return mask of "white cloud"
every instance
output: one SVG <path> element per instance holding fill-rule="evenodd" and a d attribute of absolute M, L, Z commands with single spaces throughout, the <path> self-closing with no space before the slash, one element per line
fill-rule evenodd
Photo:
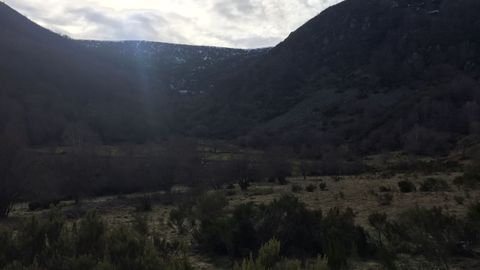
<path fill-rule="evenodd" d="M 3 0 L 8 4 L 37 23 L 54 31 L 80 39 L 123 40 L 141 39 L 166 42 L 246 48 L 273 46 L 285 38 L 294 30 L 326 8 L 342 0 L 81 0 Z"/>

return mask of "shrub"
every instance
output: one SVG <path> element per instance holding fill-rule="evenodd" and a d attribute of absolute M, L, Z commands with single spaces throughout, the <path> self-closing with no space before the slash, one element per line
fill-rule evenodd
<path fill-rule="evenodd" d="M 135 207 L 136 211 L 141 212 L 147 212 L 152 211 L 153 207 L 153 201 L 151 197 L 147 196 L 142 196 L 142 197 L 135 199 Z"/>
<path fill-rule="evenodd" d="M 420 190 L 420 191 L 425 192 L 432 192 L 449 191 L 450 189 L 449 185 L 448 184 L 445 180 L 441 179 L 431 178 L 429 178 L 427 179 L 421 183 Z"/>
<path fill-rule="evenodd" d="M 465 198 L 461 196 L 455 196 L 454 199 L 457 204 L 462 205 L 464 204 Z"/>
<path fill-rule="evenodd" d="M 280 257 L 280 243 L 277 239 L 272 239 L 265 244 L 261 247 L 258 253 L 257 262 L 258 264 L 267 269 L 272 267 L 279 261 Z"/>
<path fill-rule="evenodd" d="M 196 204 L 194 211 L 197 219 L 201 221 L 210 220 L 214 219 L 218 216 L 221 216 L 223 209 L 228 205 L 228 201 L 224 193 L 220 191 L 216 192 L 206 193 L 199 197 Z"/>
<path fill-rule="evenodd" d="M 226 192 L 226 196 L 230 196 L 228 197 L 235 196 L 237 194 L 235 190 L 227 190 Z"/>
<path fill-rule="evenodd" d="M 126 227 L 122 226 L 115 229 L 109 233 L 108 238 L 107 252 L 110 259 L 113 262 L 115 269 L 122 269 L 126 270 L 133 269 L 139 269 L 138 264 L 137 258 L 139 258 L 143 255 L 144 251 L 144 244 L 141 238 L 135 231 L 131 230 Z"/>
<path fill-rule="evenodd" d="M 243 260 L 241 264 L 235 264 L 233 270 L 259 270 L 272 269 L 283 270 L 281 269 L 290 270 L 299 270 L 303 269 L 310 270 L 329 270 L 327 257 L 318 256 L 315 260 L 305 262 L 305 267 L 302 267 L 302 263 L 298 260 L 283 260 L 280 256 L 280 242 L 272 239 L 260 248 L 257 259 L 255 261 L 251 256 Z"/>
<path fill-rule="evenodd" d="M 476 188 L 480 187 L 480 174 L 479 170 L 477 166 L 470 166 L 465 169 L 465 171 L 464 175 L 455 178 L 454 180 L 454 184 L 460 187 L 461 186 L 468 188 L 476 189 Z"/>
<path fill-rule="evenodd" d="M 236 264 L 234 265 L 233 269 L 236 270 L 265 270 L 265 268 L 261 266 L 258 266 L 257 264 L 251 255 L 250 256 L 248 259 L 244 259 L 240 265 Z"/>
<path fill-rule="evenodd" d="M 90 255 L 95 256 L 102 257 L 105 249 L 106 233 L 107 229 L 105 224 L 102 218 L 95 212 L 91 212 L 86 215 L 86 217 L 79 222 L 78 226 L 78 230 L 76 233 L 76 239 L 77 252 L 81 255 Z"/>
<path fill-rule="evenodd" d="M 379 191 L 383 193 L 388 192 L 392 192 L 392 189 L 388 187 L 382 186 L 380 186 L 379 189 Z"/>
<path fill-rule="evenodd" d="M 254 196 L 262 196 L 274 194 L 274 189 L 271 187 L 267 187 L 263 188 L 257 187 L 259 188 L 252 189 L 249 195 Z"/>
<path fill-rule="evenodd" d="M 134 229 L 139 233 L 143 235 L 147 235 L 149 232 L 148 220 L 146 215 L 140 214 L 137 214 L 133 215 L 134 222 L 133 223 Z"/>
<path fill-rule="evenodd" d="M 280 259 L 280 242 L 275 239 L 272 239 L 261 247 L 258 253 L 256 260 L 254 260 L 250 254 L 249 258 L 243 260 L 241 264 L 235 264 L 234 269 L 243 270 L 256 270 L 273 269 Z"/>
<path fill-rule="evenodd" d="M 324 182 L 323 182 L 319 184 L 319 187 L 321 191 L 326 191 L 327 189 L 327 184 Z"/>
<path fill-rule="evenodd" d="M 299 185 L 297 184 L 293 184 L 291 187 L 291 191 L 295 193 L 297 193 L 301 192 L 303 188 Z"/>
<path fill-rule="evenodd" d="M 371 226 L 378 231 L 383 231 L 386 226 L 387 222 L 387 215 L 384 213 L 371 213 L 373 214 L 369 215 L 368 219 L 370 226 Z"/>
<path fill-rule="evenodd" d="M 328 262 L 328 258 L 320 256 L 318 256 L 317 259 L 316 259 L 312 262 L 307 263 L 306 268 L 306 270 L 329 270 Z"/>
<path fill-rule="evenodd" d="M 393 195 L 389 193 L 385 193 L 377 195 L 377 200 L 379 204 L 379 205 L 384 206 L 388 206 L 392 204 L 393 199 Z"/>
<path fill-rule="evenodd" d="M 274 237 L 278 239 L 283 244 L 283 249 L 282 253 L 289 256 L 298 256 L 302 257 L 307 254 L 315 256 L 321 251 L 322 242 L 319 230 L 321 223 L 322 216 L 321 212 L 310 211 L 306 208 L 305 204 L 299 201 L 298 198 L 291 196 L 284 196 L 279 199 L 274 201 L 261 210 L 261 213 L 257 216 L 264 217 L 258 221 L 258 236 L 265 241 Z"/>
<path fill-rule="evenodd" d="M 4 229 L 0 227 L 0 270 L 4 267 L 15 258 L 16 249 L 13 234 L 11 231 Z"/>
<path fill-rule="evenodd" d="M 339 176 L 333 176 L 331 177 L 333 181 L 338 182 L 342 181 L 343 179 L 343 177 Z"/>
<path fill-rule="evenodd" d="M 249 181 L 243 180 L 241 182 L 240 180 L 238 184 L 242 191 L 244 191 L 248 190 L 248 189 L 250 186 L 251 185 Z"/>
<path fill-rule="evenodd" d="M 477 243 L 480 242 L 480 203 L 477 203 L 471 206 L 470 206 L 467 214 L 466 223 L 466 238 L 473 242 L 473 243 Z"/>
<path fill-rule="evenodd" d="M 283 244 L 280 252 L 283 256 L 305 258 L 319 255 L 327 255 L 332 266 L 344 266 L 348 257 L 352 255 L 355 247 L 359 250 L 369 252 L 366 240 L 366 233 L 359 227 L 354 224 L 354 215 L 352 210 L 341 211 L 337 209 L 331 210 L 325 218 L 320 211 L 309 211 L 305 205 L 293 196 L 284 196 L 267 205 L 256 206 L 252 203 L 240 205 L 234 209 L 232 214 L 224 213 L 210 220 L 201 223 L 199 228 L 194 233 L 194 239 L 201 251 L 214 253 L 218 255 L 224 255 L 228 254 L 235 257 L 245 257 L 259 249 L 261 244 L 274 238 Z M 246 261 L 243 265 L 254 265 L 254 259 Z"/>
<path fill-rule="evenodd" d="M 439 263 L 444 266 L 448 265 L 448 256 L 458 251 L 457 243 L 459 243 L 463 237 L 462 227 L 461 222 L 454 217 L 446 214 L 439 208 L 427 209 L 418 207 L 413 209 L 403 212 L 396 221 L 387 225 L 385 236 L 388 239 L 394 250 L 400 250 L 404 253 L 417 254 L 421 254 Z"/>
<path fill-rule="evenodd" d="M 277 178 L 277 179 L 280 185 L 287 185 L 288 183 L 288 181 L 286 177 L 282 176 L 280 177 Z"/>
<path fill-rule="evenodd" d="M 373 213 L 369 215 L 368 219 L 369 225 L 373 228 L 374 228 L 377 233 L 378 240 L 381 244 L 382 242 L 382 232 L 384 232 L 387 225 L 387 215 L 384 213 Z"/>
<path fill-rule="evenodd" d="M 200 226 L 193 233 L 193 238 L 196 245 L 199 250 L 204 252 L 223 256 L 224 255 L 229 255 L 234 256 L 231 231 L 231 219 L 222 215 L 214 218 L 216 219 L 210 220 L 206 220 L 200 223 Z"/>
<path fill-rule="evenodd" d="M 57 206 L 60 202 L 59 200 L 46 200 L 44 201 L 37 201 L 28 203 L 28 207 L 29 211 L 33 211 L 49 209 L 53 206 Z"/>
<path fill-rule="evenodd" d="M 398 186 L 400 190 L 400 192 L 405 193 L 409 193 L 414 192 L 416 191 L 416 187 L 411 181 L 405 180 L 403 181 L 398 182 Z"/>
<path fill-rule="evenodd" d="M 315 191 L 317 187 L 315 185 L 311 184 L 309 185 L 304 189 L 308 192 L 313 192 Z"/>
<path fill-rule="evenodd" d="M 191 214 L 191 209 L 190 209 L 186 206 L 180 206 L 176 208 L 171 210 L 169 214 L 169 225 L 176 230 L 177 230 L 178 233 L 182 234 L 186 232 L 187 231 L 187 227 L 188 219 L 190 218 Z"/>

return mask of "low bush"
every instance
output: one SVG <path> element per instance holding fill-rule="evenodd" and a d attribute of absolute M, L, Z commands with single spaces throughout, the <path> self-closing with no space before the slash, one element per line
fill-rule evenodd
<path fill-rule="evenodd" d="M 182 234 L 186 233 L 188 229 L 189 220 L 192 214 L 191 211 L 192 211 L 190 207 L 186 206 L 180 206 L 176 208 L 171 210 L 169 214 L 169 225 L 179 233 Z"/>
<path fill-rule="evenodd" d="M 395 253 L 401 253 L 418 255 L 422 255 L 437 263 L 439 266 L 448 268 L 448 258 L 455 254 L 459 254 L 463 252 L 463 248 L 458 244 L 465 240 L 465 232 L 463 222 L 452 216 L 446 214 L 439 208 L 427 209 L 418 207 L 403 212 L 395 221 L 389 222 L 382 221 L 377 228 L 387 241 L 391 250 Z"/>
<path fill-rule="evenodd" d="M 58 200 L 47 200 L 43 201 L 36 201 L 28 203 L 28 207 L 29 211 L 34 211 L 50 209 L 53 206 L 59 206 L 57 205 L 61 202 Z"/>
<path fill-rule="evenodd" d="M 384 186 L 380 186 L 379 188 L 379 192 L 385 193 L 386 192 L 392 192 L 392 189 L 388 187 Z"/>
<path fill-rule="evenodd" d="M 477 203 L 471 206 L 470 206 L 467 214 L 466 223 L 465 228 L 466 226 L 466 239 L 467 239 L 474 244 L 478 244 L 480 241 L 480 203 Z"/>
<path fill-rule="evenodd" d="M 280 259 L 280 242 L 275 239 L 273 239 L 268 242 L 262 246 L 258 252 L 258 255 L 256 259 L 253 259 L 252 254 L 248 259 L 244 259 L 241 264 L 235 264 L 233 270 L 253 270 L 272 269 L 277 263 Z"/>
<path fill-rule="evenodd" d="M 291 187 L 291 191 L 295 193 L 298 193 L 302 191 L 303 190 L 302 186 L 301 186 L 297 184 L 293 184 Z"/>
<path fill-rule="evenodd" d="M 260 248 L 257 258 L 253 259 L 252 255 L 244 260 L 239 264 L 235 264 L 233 270 L 264 270 L 268 269 L 285 270 L 326 270 L 330 269 L 328 265 L 328 258 L 320 256 L 313 260 L 307 260 L 303 263 L 304 267 L 302 267 L 302 262 L 296 259 L 288 259 L 280 257 L 280 242 L 274 239 L 272 239 Z"/>
<path fill-rule="evenodd" d="M 389 193 L 383 193 L 381 194 L 377 194 L 376 197 L 379 204 L 379 205 L 384 206 L 390 206 L 392 204 L 393 200 L 393 194 Z"/>
<path fill-rule="evenodd" d="M 455 196 L 454 199 L 457 204 L 462 205 L 464 204 L 465 198 L 466 197 L 460 196 Z"/>
<path fill-rule="evenodd" d="M 327 184 L 324 182 L 323 182 L 319 184 L 319 187 L 321 191 L 326 191 L 327 189 Z"/>
<path fill-rule="evenodd" d="M 461 186 L 468 188 L 475 189 L 480 188 L 480 174 L 479 167 L 477 166 L 470 166 L 465 169 L 465 170 L 464 174 L 454 179 L 454 184 L 460 187 Z"/>
<path fill-rule="evenodd" d="M 134 204 L 136 211 L 141 212 L 147 212 L 152 211 L 153 205 L 153 201 L 151 197 L 149 196 L 144 196 L 134 199 Z"/>
<path fill-rule="evenodd" d="M 405 180 L 403 181 L 398 182 L 398 186 L 400 190 L 400 192 L 405 193 L 409 193 L 414 192 L 416 191 L 416 187 L 411 181 Z"/>
<path fill-rule="evenodd" d="M 139 233 L 143 235 L 147 235 L 149 232 L 148 219 L 147 215 L 141 214 L 135 214 L 133 217 L 133 228 Z"/>
<path fill-rule="evenodd" d="M 262 196 L 274 194 L 274 189 L 271 187 L 258 187 L 254 189 L 251 189 L 250 193 L 249 191 L 249 195 L 254 196 Z"/>
<path fill-rule="evenodd" d="M 228 205 L 228 201 L 224 193 L 224 192 L 219 191 L 215 192 L 206 193 L 202 195 L 198 198 L 195 206 L 193 211 L 196 218 L 201 221 L 211 220 L 220 215 L 222 215 L 224 208 Z"/>
<path fill-rule="evenodd" d="M 315 191 L 317 187 L 315 185 L 311 184 L 309 185 L 304 189 L 308 192 L 313 192 Z"/>

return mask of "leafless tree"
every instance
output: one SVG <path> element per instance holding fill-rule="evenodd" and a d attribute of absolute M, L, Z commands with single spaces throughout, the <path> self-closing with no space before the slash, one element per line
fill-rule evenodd
<path fill-rule="evenodd" d="M 24 153 L 24 144 L 16 138 L 2 133 L 0 136 L 0 218 L 4 218 L 8 216 L 13 206 L 21 196 L 25 190 L 26 184 L 26 171 L 23 167 L 26 163 L 26 156 Z"/>

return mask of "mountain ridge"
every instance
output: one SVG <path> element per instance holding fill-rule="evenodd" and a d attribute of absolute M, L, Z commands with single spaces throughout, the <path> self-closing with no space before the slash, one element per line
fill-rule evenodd
<path fill-rule="evenodd" d="M 205 126 L 211 123 L 212 130 L 219 136 L 236 136 L 250 133 L 247 139 L 263 137 L 260 141 L 270 141 L 298 145 L 305 141 L 323 141 L 331 145 L 345 144 L 365 150 L 400 149 L 411 143 L 404 137 L 419 130 L 443 145 L 451 145 L 457 136 L 468 134 L 473 124 L 451 118 L 472 118 L 459 108 L 469 102 L 476 106 L 478 102 L 474 97 L 478 91 L 479 63 L 480 22 L 474 12 L 480 10 L 479 2 L 467 0 L 456 1 L 374 0 L 365 1 L 347 0 L 327 9 L 301 27 L 250 68 L 241 71 L 224 81 L 223 87 L 234 81 L 236 86 L 222 88 L 211 98 L 219 100 L 209 106 L 217 113 L 208 115 L 209 109 L 200 108 L 201 113 L 194 117 L 204 119 Z M 303 102 L 319 105 L 304 109 L 305 116 L 290 122 L 286 121 L 276 128 L 272 121 L 282 116 L 295 115 L 291 110 Z M 394 103 L 402 107 L 402 98 L 418 95 L 418 99 L 407 102 L 414 112 L 403 110 L 396 114 L 388 108 L 396 95 Z M 446 123 L 439 123 L 436 114 L 446 114 L 436 106 L 445 106 L 455 117 L 445 115 Z M 322 104 L 334 94 L 339 95 L 339 101 L 334 104 Z M 392 115 L 388 121 L 376 121 L 374 116 L 379 114 Z M 465 84 L 468 90 L 456 91 L 455 84 Z M 245 130 L 241 125 L 227 126 L 231 121 L 244 124 Z M 415 120 L 415 114 L 422 115 L 419 121 Z M 347 103 L 352 95 L 357 97 Z M 229 127 L 222 130 L 214 127 Z M 327 89 L 335 89 L 333 94 Z M 296 128 L 303 125 L 308 128 Z M 229 114 L 235 117 L 224 117 Z"/>
<path fill-rule="evenodd" d="M 44 30 L 38 31 L 38 25 L 29 28 L 26 19 L 11 19 L 17 15 L 2 16 L 2 20 L 22 21 L 28 32 L 9 31 L 13 36 L 0 42 L 0 49 L 8 61 L 0 66 L 4 70 L 2 84 L 25 90 L 26 96 L 17 97 L 29 115 L 32 107 L 25 100 L 32 100 L 32 82 L 41 82 L 43 91 L 42 104 L 50 110 L 49 103 L 72 104 L 63 106 L 75 108 L 73 113 L 59 106 L 53 114 L 62 116 L 52 133 L 42 136 L 57 144 L 68 122 L 81 122 L 99 134 L 104 142 L 143 142 L 178 134 L 211 138 L 239 139 L 241 143 L 262 147 L 272 143 L 320 152 L 343 145 L 365 152 L 412 148 L 424 153 L 438 153 L 455 144 L 459 137 L 478 133 L 480 120 L 478 115 L 480 66 L 480 20 L 474 14 L 480 10 L 480 3 L 473 0 L 446 1 L 442 0 L 347 0 L 327 9 L 290 34 L 288 38 L 273 48 L 248 50 L 170 44 L 142 41 L 109 42 L 70 40 Z M 29 31 L 46 39 L 35 45 Z M 24 72 L 17 63 L 29 63 L 35 59 Z M 50 141 L 45 139 L 32 139 L 37 145 Z M 6 33 L 6 24 L 0 24 L 0 33 Z M 15 40 L 22 40 L 21 46 L 15 46 Z M 35 137 L 35 132 L 29 130 L 29 137 Z M 62 59 L 70 59 L 69 63 L 62 63 Z M 128 115 L 121 111 L 129 107 Z M 39 45 L 46 49 L 39 51 Z"/>

